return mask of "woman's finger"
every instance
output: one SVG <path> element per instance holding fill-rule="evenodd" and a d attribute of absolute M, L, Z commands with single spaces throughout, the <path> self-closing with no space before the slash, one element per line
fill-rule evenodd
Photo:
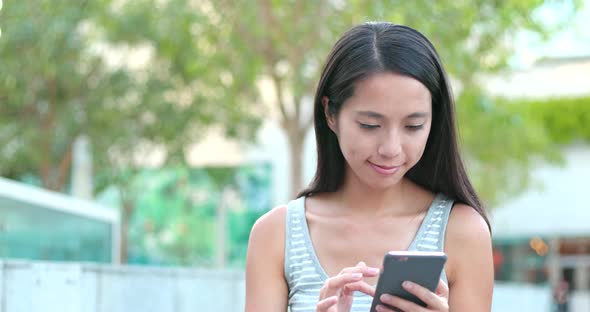
<path fill-rule="evenodd" d="M 356 267 L 349 267 L 342 270 L 340 274 L 330 278 L 326 281 L 320 290 L 320 300 L 332 296 L 340 295 L 342 289 L 345 285 L 357 282 L 362 281 L 363 277 L 368 277 L 377 276 L 379 273 L 379 269 L 365 266 L 367 265 L 363 262 L 359 262 Z M 355 285 L 348 289 L 351 293 L 357 290 L 369 294 L 374 295 L 374 288 L 367 284 L 365 285 Z"/>
<path fill-rule="evenodd" d="M 327 311 L 330 307 L 334 306 L 338 301 L 338 297 L 336 296 L 332 296 L 319 301 L 318 304 L 316 306 L 316 311 L 319 312 Z"/>
<path fill-rule="evenodd" d="M 343 288 L 343 292 L 350 294 L 355 291 L 358 291 L 366 294 L 372 297 L 375 295 L 375 287 L 374 287 L 363 281 L 359 281 L 357 282 L 346 284 Z"/>
<path fill-rule="evenodd" d="M 348 267 L 343 269 L 339 274 L 350 273 L 362 273 L 366 277 L 371 277 L 376 276 L 380 273 L 378 268 L 371 267 L 367 267 L 366 265 L 361 265 L 361 263 L 364 264 L 363 262 L 359 262 L 356 267 Z"/>
<path fill-rule="evenodd" d="M 328 279 L 324 284 L 320 290 L 320 299 L 336 295 L 338 294 L 338 290 L 342 288 L 345 285 L 349 283 L 356 282 L 362 280 L 363 274 L 359 272 L 353 273 L 344 273 Z"/>
<path fill-rule="evenodd" d="M 440 279 L 436 290 L 436 294 L 440 296 L 448 299 L 449 293 L 449 289 L 447 284 L 441 279 Z"/>
<path fill-rule="evenodd" d="M 425 303 L 428 307 L 433 308 L 444 311 L 448 310 L 448 303 L 446 298 L 439 296 L 432 292 L 428 289 L 422 286 L 415 283 L 408 281 L 402 282 L 402 287 L 409 292 L 413 294 Z"/>
<path fill-rule="evenodd" d="M 353 297 L 353 293 L 345 290 L 347 288 L 343 288 L 343 291 L 341 291 L 338 297 L 337 310 L 338 311 L 350 311 L 351 309 L 354 298 Z"/>
<path fill-rule="evenodd" d="M 363 274 L 359 272 L 354 272 L 356 273 L 347 273 L 339 275 L 336 276 L 329 279 L 328 280 L 326 284 L 327 284 L 328 288 L 334 289 L 338 289 L 349 283 L 350 283 L 362 280 L 363 276 Z"/>
<path fill-rule="evenodd" d="M 426 312 L 431 310 L 429 310 L 412 302 L 399 297 L 385 294 L 379 298 L 382 303 L 386 304 L 401 310 L 405 312 Z M 378 312 L 389 311 L 393 311 L 383 305 L 378 305 L 376 309 Z"/>
<path fill-rule="evenodd" d="M 380 268 L 372 267 L 367 266 L 365 263 L 361 261 L 356 266 L 356 268 L 360 268 L 365 277 L 371 277 L 376 276 L 379 274 L 380 270 Z"/>
<path fill-rule="evenodd" d="M 375 268 L 358 268 L 359 271 L 348 273 L 343 273 L 336 276 L 328 279 L 324 286 L 328 289 L 332 290 L 342 288 L 345 284 L 351 283 L 362 280 L 363 277 L 372 276 L 378 274 L 378 272 Z M 332 293 L 328 295 L 333 295 Z M 374 269 L 376 270 L 370 270 Z"/>
<path fill-rule="evenodd" d="M 379 312 L 393 312 L 395 311 L 383 305 L 377 305 L 376 307 L 376 311 Z"/>

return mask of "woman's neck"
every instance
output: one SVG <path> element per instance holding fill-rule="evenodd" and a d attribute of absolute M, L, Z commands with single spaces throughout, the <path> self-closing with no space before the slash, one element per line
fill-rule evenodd
<path fill-rule="evenodd" d="M 341 189 L 335 195 L 341 209 L 347 210 L 347 214 L 363 216 L 402 215 L 416 212 L 415 206 L 416 194 L 419 189 L 414 183 L 404 177 L 397 184 L 385 189 L 379 189 L 373 188 L 363 183 L 357 178 L 351 175 L 347 175 Z"/>

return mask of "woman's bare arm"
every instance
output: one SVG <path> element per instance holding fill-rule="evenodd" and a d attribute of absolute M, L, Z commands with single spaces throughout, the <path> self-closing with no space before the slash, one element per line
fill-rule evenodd
<path fill-rule="evenodd" d="M 255 224 L 252 229 L 249 240 L 246 268 L 246 312 L 287 311 L 288 289 L 284 274 L 285 227 L 286 207 L 278 207 L 273 209 L 260 218 Z"/>
<path fill-rule="evenodd" d="M 469 311 L 467 312 L 491 311 L 494 277 L 491 235 L 484 220 L 472 207 L 457 203 L 452 209 L 445 240 L 445 250 L 449 258 L 448 268 L 449 290 L 449 305 L 450 311 L 456 312 Z"/>

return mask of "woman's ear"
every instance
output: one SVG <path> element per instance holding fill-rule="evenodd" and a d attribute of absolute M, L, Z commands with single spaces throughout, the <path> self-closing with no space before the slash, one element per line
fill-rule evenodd
<path fill-rule="evenodd" d="M 330 129 L 336 134 L 336 123 L 335 114 L 330 113 L 329 104 L 330 99 L 326 96 L 322 96 L 322 104 L 324 108 L 324 112 L 326 120 L 326 121 Z"/>

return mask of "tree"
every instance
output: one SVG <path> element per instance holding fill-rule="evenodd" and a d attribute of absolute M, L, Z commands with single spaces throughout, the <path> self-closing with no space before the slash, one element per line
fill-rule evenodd
<path fill-rule="evenodd" d="M 72 157 L 72 147 L 75 137 L 84 131 L 89 122 L 88 117 L 93 115 L 100 99 L 110 93 L 116 97 L 118 89 L 113 86 L 125 84 L 126 76 L 119 72 L 106 72 L 102 60 L 98 57 L 85 52 L 85 42 L 80 28 L 85 16 L 85 12 L 97 9 L 92 3 L 84 2 L 73 5 L 63 2 L 44 1 L 37 3 L 40 14 L 31 15 L 34 6 L 21 2 L 13 3 L 4 9 L 2 21 L 4 32 L 0 41 L 0 66 L 1 70 L 0 87 L 0 128 L 1 156 L 0 173 L 14 177 L 31 170 L 35 172 L 42 186 L 52 190 L 64 191 L 68 180 Z M 109 85 L 113 90 L 106 90 L 104 85 Z"/>
<path fill-rule="evenodd" d="M 2 24 L 3 34 L 0 43 L 0 174 L 19 179 L 26 175 L 34 176 L 42 187 L 67 193 L 72 159 L 72 144 L 79 135 L 87 135 L 91 141 L 95 172 L 101 176 L 94 192 L 99 192 L 109 185 L 116 185 L 121 193 L 122 262 L 126 260 L 128 226 L 134 212 L 133 177 L 159 153 L 161 157 L 155 160 L 155 165 L 184 163 L 185 148 L 199 139 L 205 129 L 219 124 L 232 137 L 251 137 L 259 122 L 255 112 L 240 103 L 247 100 L 249 92 L 242 83 L 218 68 L 225 60 L 216 56 L 211 32 L 204 32 L 193 41 L 203 18 L 199 10 L 194 10 L 189 1 L 122 1 L 101 0 L 77 2 L 44 0 L 33 3 L 15 2 L 3 9 Z M 241 97 L 234 96 L 238 89 Z M 148 54 L 142 60 L 141 53 Z"/>
<path fill-rule="evenodd" d="M 258 77 L 268 77 L 272 83 L 274 102 L 280 114 L 280 124 L 289 140 L 291 163 L 291 193 L 296 194 L 302 187 L 302 149 L 304 137 L 312 125 L 311 101 L 322 64 L 331 46 L 340 34 L 355 24 L 371 20 L 385 20 L 414 27 L 427 35 L 435 44 L 448 71 L 467 90 L 477 88 L 473 74 L 503 68 L 510 53 L 510 43 L 516 30 L 526 29 L 545 36 L 560 25 L 548 27 L 534 17 L 534 11 L 543 5 L 545 1 L 514 1 L 494 2 L 480 0 L 462 1 L 373 1 L 369 4 L 364 1 L 275 1 L 264 0 L 255 2 L 247 1 L 211 1 L 220 17 L 215 20 L 220 34 L 229 36 L 222 51 L 240 51 L 241 57 L 235 59 L 233 67 L 255 66 Z M 513 163 L 526 163 L 529 156 L 508 150 L 507 156 L 500 159 L 490 158 L 477 158 L 486 152 L 473 154 L 472 163 L 487 162 L 485 166 L 496 167 L 500 170 L 515 170 L 518 166 L 503 167 L 509 157 Z M 494 183 L 499 192 L 486 192 L 485 199 L 491 203 L 507 184 L 503 184 L 505 176 Z M 461 127 L 468 132 L 478 128 L 477 119 L 461 118 Z M 474 103 L 461 102 L 460 106 L 478 105 Z M 481 174 L 474 165 L 473 175 Z M 464 149 L 469 152 L 474 149 L 468 145 Z M 577 1 L 573 0 L 573 8 L 577 8 Z M 511 140 L 519 140 L 514 136 L 507 136 Z M 472 140 L 464 142 L 472 145 Z M 536 151 L 544 152 L 542 147 Z"/>
<path fill-rule="evenodd" d="M 135 73 L 135 77 L 146 77 L 139 108 L 142 115 L 147 115 L 153 122 L 145 131 L 149 133 L 150 143 L 168 147 L 167 163 L 185 164 L 184 153 L 187 145 L 196 142 L 201 134 L 213 125 L 221 125 L 227 136 L 245 139 L 251 138 L 259 123 L 258 111 L 247 108 L 248 100 L 254 97 L 256 89 L 244 83 L 251 81 L 253 73 L 241 72 L 242 81 L 234 79 L 232 74 L 241 70 L 229 70 L 226 65 L 231 55 L 217 53 L 216 31 L 208 27 L 202 8 L 197 7 L 189 0 L 172 0 L 165 2 L 149 0 L 125 2 L 118 7 L 107 11 L 97 21 L 104 30 L 105 39 L 112 44 L 134 47 L 149 46 L 152 50 L 152 58 L 148 67 Z M 129 224 L 136 208 L 136 196 L 142 191 L 133 189 L 135 174 L 129 174 L 130 170 L 136 172 L 144 165 L 135 161 L 133 156 L 125 152 L 127 146 L 141 146 L 146 135 L 129 134 L 122 137 L 131 138 L 132 142 L 121 142 L 113 147 L 123 156 L 109 161 L 109 168 L 119 168 L 110 181 L 118 181 L 122 202 L 122 233 L 127 233 Z M 123 240 L 122 258 L 126 259 L 127 248 Z M 126 129 L 134 133 L 139 129 Z M 171 115 L 170 109 L 178 110 Z"/>

